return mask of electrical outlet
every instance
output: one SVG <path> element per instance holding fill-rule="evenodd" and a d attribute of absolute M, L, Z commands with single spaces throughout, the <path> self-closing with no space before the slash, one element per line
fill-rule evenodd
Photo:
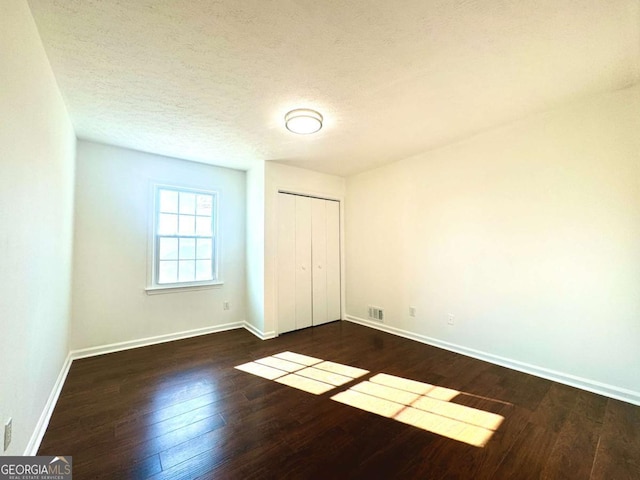
<path fill-rule="evenodd" d="M 8 448 L 11 442 L 12 438 L 12 420 L 10 417 L 6 423 L 5 422 L 4 435 L 4 450 L 5 452 Z"/>
<path fill-rule="evenodd" d="M 455 316 L 452 314 L 448 314 L 447 324 L 450 325 L 454 325 L 455 321 Z"/>
<path fill-rule="evenodd" d="M 230 310 L 230 302 L 226 301 L 224 302 L 223 303 L 223 310 Z"/>
<path fill-rule="evenodd" d="M 416 317 L 416 307 L 412 306 L 410 306 L 409 309 L 409 316 L 412 317 Z"/>

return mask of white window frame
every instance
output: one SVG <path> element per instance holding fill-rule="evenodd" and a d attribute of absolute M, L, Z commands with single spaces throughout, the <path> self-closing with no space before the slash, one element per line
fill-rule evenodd
<path fill-rule="evenodd" d="M 154 294 L 206 289 L 222 285 L 224 282 L 220 279 L 219 262 L 220 246 L 218 225 L 219 209 L 219 192 L 202 188 L 196 188 L 156 183 L 152 185 L 152 208 L 149 232 L 148 277 L 146 291 L 149 295 Z M 159 210 L 160 204 L 159 199 L 161 190 L 170 190 L 178 192 L 212 195 L 212 266 L 213 278 L 209 280 L 169 283 L 158 283 L 159 252 L 159 241 L 158 226 L 160 214 Z"/>

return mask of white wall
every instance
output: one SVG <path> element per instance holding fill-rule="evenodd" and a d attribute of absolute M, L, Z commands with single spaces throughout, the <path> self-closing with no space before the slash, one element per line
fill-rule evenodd
<path fill-rule="evenodd" d="M 244 321 L 245 311 L 245 172 L 190 162 L 110 146 L 78 141 L 76 188 L 72 348 L 79 349 Z M 218 191 L 219 231 L 219 274 L 225 285 L 203 290 L 150 295 L 146 295 L 149 224 L 152 217 L 152 186 L 153 182 Z M 223 301 L 231 302 L 231 310 L 223 311 Z"/>
<path fill-rule="evenodd" d="M 640 86 L 604 95 L 484 133 L 456 144 L 348 178 L 347 186 L 347 314 L 366 319 L 368 304 L 384 306 L 387 325 L 431 339 L 547 369 L 586 380 L 586 385 L 623 395 L 640 395 L 640 126 Z M 447 314 L 455 314 L 455 325 L 447 326 Z M 409 306 L 417 306 L 416 318 L 409 317 Z"/>
<path fill-rule="evenodd" d="M 26 1 L 18 0 L 3 0 L 0 4 L 0 248 L 0 382 L 0 419 L 2 427 L 9 417 L 13 417 L 13 441 L 5 455 L 23 455 L 67 354 L 68 346 L 73 209 L 73 179 L 75 135 Z"/>
<path fill-rule="evenodd" d="M 265 226 L 264 230 L 265 240 L 265 289 L 264 332 L 268 335 L 272 335 L 278 332 L 277 319 L 277 253 L 278 191 L 283 190 L 291 192 L 312 195 L 324 198 L 336 199 L 341 201 L 341 223 L 344 216 L 342 214 L 344 206 L 345 184 L 344 178 L 271 162 L 267 162 L 265 174 Z"/>
<path fill-rule="evenodd" d="M 249 170 L 246 175 L 247 202 L 246 257 L 247 265 L 246 270 L 247 276 L 246 280 L 247 290 L 246 321 L 257 329 L 259 333 L 264 331 L 264 270 L 265 250 L 264 241 L 265 189 L 265 163 L 261 162 Z"/>

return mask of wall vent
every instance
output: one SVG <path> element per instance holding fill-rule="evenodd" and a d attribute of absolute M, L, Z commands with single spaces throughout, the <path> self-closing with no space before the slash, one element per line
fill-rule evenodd
<path fill-rule="evenodd" d="M 378 321 L 383 322 L 384 320 L 384 311 L 382 308 L 373 306 L 369 306 L 368 309 L 368 314 L 369 318 Z"/>

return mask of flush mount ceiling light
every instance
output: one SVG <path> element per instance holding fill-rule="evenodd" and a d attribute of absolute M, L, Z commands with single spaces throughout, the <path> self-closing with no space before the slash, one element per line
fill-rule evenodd
<path fill-rule="evenodd" d="M 323 118 L 321 114 L 311 109 L 295 109 L 285 114 L 285 124 L 287 129 L 292 132 L 298 134 L 311 134 L 319 131 L 322 127 Z"/>

